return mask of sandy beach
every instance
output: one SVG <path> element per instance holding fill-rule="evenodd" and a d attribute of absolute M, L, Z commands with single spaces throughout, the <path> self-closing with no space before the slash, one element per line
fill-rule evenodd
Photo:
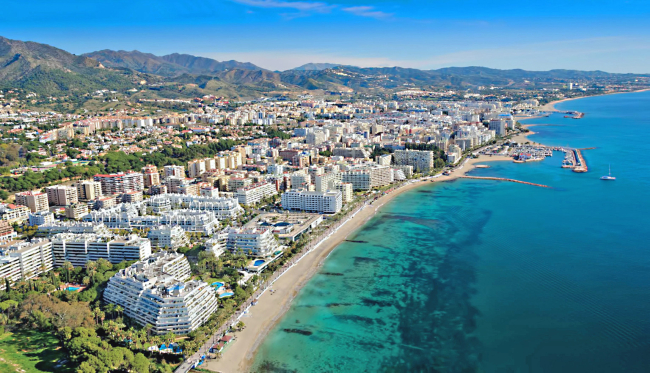
<path fill-rule="evenodd" d="M 556 101 L 550 102 L 544 105 L 539 109 L 542 111 L 548 112 L 552 112 L 559 111 L 555 107 L 555 105 L 563 102 L 575 100 L 584 98 L 600 96 L 609 95 L 620 94 L 633 93 L 642 92 L 650 90 L 650 89 L 643 89 L 627 92 L 617 92 L 605 93 L 597 95 L 591 96 L 584 96 L 580 97 L 568 98 Z M 531 117 L 529 118 L 521 118 L 524 119 L 531 119 L 535 117 Z"/>
<path fill-rule="evenodd" d="M 290 307 L 291 301 L 295 298 L 299 291 L 319 269 L 325 259 L 333 249 L 375 215 L 379 208 L 398 195 L 405 192 L 432 182 L 439 182 L 453 180 L 465 174 L 475 168 L 477 164 L 498 161 L 512 161 L 512 158 L 505 156 L 487 156 L 483 155 L 478 158 L 466 160 L 462 167 L 457 169 L 447 176 L 442 175 L 434 179 L 414 182 L 406 185 L 380 198 L 371 205 L 366 206 L 309 254 L 289 270 L 272 285 L 273 293 L 267 291 L 259 299 L 258 303 L 245 315 L 240 319 L 247 325 L 243 331 L 235 333 L 236 340 L 227 347 L 219 360 L 208 360 L 203 367 L 213 371 L 226 373 L 241 372 L 247 372 L 252 363 L 257 349 L 268 333 L 276 324 Z"/>

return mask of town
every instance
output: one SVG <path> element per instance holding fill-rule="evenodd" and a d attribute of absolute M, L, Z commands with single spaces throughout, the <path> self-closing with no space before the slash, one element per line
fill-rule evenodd
<path fill-rule="evenodd" d="M 28 320 L 39 328 L 46 328 L 48 310 L 34 306 L 43 294 L 55 294 L 55 302 L 85 302 L 74 322 L 59 324 L 57 332 L 74 342 L 92 335 L 98 347 L 107 340 L 154 360 L 159 372 L 186 371 L 216 357 L 233 341 L 233 332 L 246 327 L 241 317 L 281 272 L 314 247 L 314 243 L 380 196 L 413 181 L 449 172 L 476 154 L 505 154 L 521 161 L 528 152 L 551 152 L 512 141 L 512 136 L 526 131 L 516 120 L 545 115 L 536 94 L 514 101 L 487 95 L 471 95 L 463 98 L 430 100 L 433 92 L 409 90 L 396 93 L 395 99 L 331 100 L 305 95 L 294 101 L 265 99 L 233 104 L 215 96 L 180 103 L 190 105 L 184 110 L 131 109 L 90 115 L 13 110 L 9 99 L 0 114 L 4 127 L 1 148 L 2 165 L 0 219 L 0 289 L 8 295 L 2 304 L 14 299 L 31 304 L 43 317 Z M 84 348 L 65 342 L 72 359 L 89 367 L 104 363 L 87 361 Z M 91 324 L 86 319 L 94 320 L 96 331 L 84 332 L 74 329 Z M 16 92 L 2 92 L 5 99 Z"/>

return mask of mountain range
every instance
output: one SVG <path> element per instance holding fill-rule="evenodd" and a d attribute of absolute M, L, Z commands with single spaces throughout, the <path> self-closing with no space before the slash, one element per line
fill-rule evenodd
<path fill-rule="evenodd" d="M 639 75 L 625 74 L 615 74 L 599 71 L 553 70 L 547 71 L 503 70 L 480 67 L 453 67 L 431 70 L 395 67 L 365 68 L 327 63 L 310 63 L 287 71 L 273 72 L 247 62 L 229 61 L 218 61 L 208 58 L 176 53 L 162 56 L 136 51 L 123 51 L 103 50 L 78 56 L 45 44 L 12 40 L 0 37 L 0 88 L 24 88 L 42 94 L 81 94 L 98 89 L 124 90 L 132 88 L 144 80 L 157 94 L 165 97 L 194 96 L 208 93 L 233 98 L 258 97 L 262 94 L 312 91 L 357 92 L 377 93 L 395 89 L 440 87 L 469 88 L 492 85 L 519 88 L 534 87 L 541 84 L 575 81 L 619 81 L 628 80 Z"/>

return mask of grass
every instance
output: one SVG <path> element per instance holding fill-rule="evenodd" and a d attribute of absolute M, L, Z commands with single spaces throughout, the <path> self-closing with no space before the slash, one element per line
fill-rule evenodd
<path fill-rule="evenodd" d="M 20 331 L 8 332 L 0 336 L 0 372 L 22 372 L 26 373 L 59 372 L 65 373 L 74 371 L 65 364 L 58 366 L 58 360 L 67 358 L 65 352 L 59 345 L 59 340 L 54 336 L 46 332 L 42 332 L 33 330 L 18 330 Z"/>

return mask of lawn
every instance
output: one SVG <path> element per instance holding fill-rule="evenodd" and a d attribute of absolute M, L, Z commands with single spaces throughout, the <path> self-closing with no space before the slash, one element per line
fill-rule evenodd
<path fill-rule="evenodd" d="M 63 349 L 60 348 L 58 339 L 54 336 L 46 332 L 42 332 L 31 330 L 19 330 L 21 331 L 7 332 L 0 337 L 0 372 L 22 372 L 27 373 L 60 372 L 64 373 L 74 371 L 68 366 L 57 366 L 59 359 L 65 359 L 66 356 Z"/>

